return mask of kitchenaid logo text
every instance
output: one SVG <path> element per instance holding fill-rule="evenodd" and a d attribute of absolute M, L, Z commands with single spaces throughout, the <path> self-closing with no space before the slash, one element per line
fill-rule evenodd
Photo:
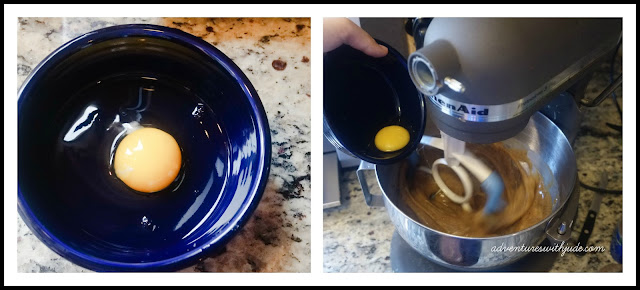
<path fill-rule="evenodd" d="M 450 109 L 459 113 L 462 113 L 474 115 L 487 116 L 489 113 L 489 108 L 476 108 L 475 105 L 471 105 L 462 103 L 459 103 L 459 105 L 454 105 L 456 104 L 449 103 L 436 95 L 431 96 L 433 103 L 438 104 L 442 107 Z"/>
<path fill-rule="evenodd" d="M 563 243 L 557 245 L 551 246 L 525 246 L 524 244 L 521 246 L 509 246 L 507 247 L 504 243 L 499 246 L 494 246 L 491 248 L 491 252 L 539 252 L 537 253 L 546 252 L 561 252 L 561 256 L 564 256 L 566 252 L 583 252 L 587 253 L 592 252 L 599 252 L 601 253 L 606 251 L 606 248 L 602 246 L 581 246 L 579 242 L 576 246 L 565 246 L 565 242 L 561 242 Z"/>

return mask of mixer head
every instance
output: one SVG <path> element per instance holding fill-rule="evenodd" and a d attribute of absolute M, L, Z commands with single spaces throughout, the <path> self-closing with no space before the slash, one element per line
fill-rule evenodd
<path fill-rule="evenodd" d="M 424 46 L 409 56 L 408 71 L 414 84 L 427 98 L 427 111 L 439 130 L 459 140 L 474 143 L 489 143 L 498 142 L 514 136 L 526 126 L 531 116 L 549 101 L 581 80 L 588 78 L 594 65 L 605 58 L 613 51 L 621 36 L 622 20 L 618 18 L 600 19 L 575 18 L 571 19 L 513 18 L 436 18 L 430 22 L 424 36 Z"/>

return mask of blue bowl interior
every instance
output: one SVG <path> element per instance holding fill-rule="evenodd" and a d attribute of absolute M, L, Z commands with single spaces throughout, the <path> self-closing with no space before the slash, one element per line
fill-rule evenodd
<path fill-rule="evenodd" d="M 383 57 L 377 59 L 347 45 L 342 46 L 325 54 L 323 72 L 323 114 L 326 121 L 338 142 L 352 154 L 361 159 L 376 164 L 389 164 L 406 157 L 415 150 L 423 134 L 426 119 L 425 106 L 422 96 L 412 83 L 408 73 L 406 61 L 401 54 L 383 42 L 377 42 L 388 47 L 389 53 Z M 410 132 L 410 143 L 401 150 L 393 152 L 384 152 L 377 149 L 374 143 L 374 137 L 379 130 L 389 125 L 400 125 Z"/>
<path fill-rule="evenodd" d="M 78 38 L 55 52 L 32 73 L 20 92 L 18 123 L 18 163 L 19 209 L 21 216 L 39 238 L 55 251 L 82 266 L 96 270 L 172 270 L 195 261 L 200 253 L 224 242 L 242 224 L 257 205 L 265 185 L 270 161 L 270 139 L 264 111 L 255 92 L 246 78 L 229 59 L 203 41 L 176 30 L 152 26 L 130 25 L 104 29 Z M 125 126 L 132 122 L 166 131 L 175 138 L 182 150 L 183 166 L 178 178 L 167 188 L 157 193 L 145 194 L 130 189 L 116 177 L 111 166 L 111 161 L 118 143 L 124 136 Z"/>

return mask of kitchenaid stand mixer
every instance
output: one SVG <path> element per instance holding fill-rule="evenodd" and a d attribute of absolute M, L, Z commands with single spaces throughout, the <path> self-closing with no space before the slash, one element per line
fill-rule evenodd
<path fill-rule="evenodd" d="M 623 82 L 621 76 L 614 81 L 597 97 L 590 101 L 584 101 L 584 91 L 596 66 L 616 52 L 621 35 L 621 19 L 505 19 L 444 18 L 440 19 L 414 19 L 406 24 L 416 41 L 417 51 L 410 55 L 408 62 L 410 76 L 415 85 L 429 100 L 427 104 L 428 116 L 433 120 L 443 136 L 451 136 L 460 142 L 483 143 L 494 143 L 512 137 L 523 129 L 533 113 L 540 111 L 558 126 L 572 144 L 576 136 L 582 116 L 577 106 L 596 106 Z M 393 271 L 416 271 L 417 269 L 435 271 L 447 269 L 426 261 L 405 262 L 411 249 L 396 231 L 392 241 Z M 530 256 L 503 268 L 517 271 L 525 269 L 548 270 L 556 255 L 549 253 Z M 556 236 L 550 234 L 545 243 L 558 243 L 567 239 L 572 224 L 561 223 L 549 225 L 558 227 Z"/>
<path fill-rule="evenodd" d="M 454 170 L 460 168 L 454 156 L 464 155 L 464 142 L 477 143 L 494 143 L 513 137 L 524 128 L 532 114 L 554 99 L 572 97 L 576 102 L 589 103 L 583 101 L 584 91 L 595 65 L 611 54 L 621 37 L 621 21 L 617 19 L 560 19 L 470 18 L 439 18 L 430 21 L 412 20 L 415 26 L 429 26 L 411 28 L 419 42 L 418 48 L 408 59 L 409 74 L 416 88 L 428 97 L 427 106 L 428 114 L 436 124 L 444 141 L 444 158 Z M 484 213 L 493 213 L 501 208 L 496 200 L 501 193 L 502 181 L 494 175 L 493 190 L 484 190 L 489 196 Z M 623 82 L 621 76 L 592 103 L 601 101 Z M 565 104 L 564 111 L 553 112 L 554 116 L 578 112 L 571 109 L 573 104 Z M 565 128 L 572 143 L 579 119 L 571 129 Z M 468 206 L 454 198 L 454 194 L 448 194 L 452 201 Z M 440 188 L 450 192 L 443 183 L 439 182 Z M 434 165 L 434 177 L 439 181 Z M 465 183 L 462 173 L 457 175 Z"/>

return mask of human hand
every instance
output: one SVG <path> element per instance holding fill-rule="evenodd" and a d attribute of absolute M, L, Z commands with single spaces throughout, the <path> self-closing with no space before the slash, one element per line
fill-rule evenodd
<path fill-rule="evenodd" d="M 379 44 L 365 31 L 347 18 L 324 18 L 323 25 L 323 52 L 327 52 L 335 49 L 343 44 L 346 44 L 373 57 L 384 57 L 388 52 L 388 48 Z"/>

